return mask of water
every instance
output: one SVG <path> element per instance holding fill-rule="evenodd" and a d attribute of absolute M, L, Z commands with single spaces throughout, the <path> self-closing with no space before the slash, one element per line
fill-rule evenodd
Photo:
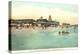
<path fill-rule="evenodd" d="M 24 29 L 20 29 L 12 30 L 11 36 L 12 40 L 12 44 L 11 42 L 12 46 L 12 50 L 21 50 L 36 49 L 41 49 L 56 48 L 60 48 L 73 47 L 77 47 L 78 45 L 78 40 L 77 42 L 78 38 L 78 30 L 76 27 L 75 32 L 73 27 L 70 28 L 69 28 L 65 29 L 67 28 L 63 29 L 63 30 L 70 32 L 70 34 L 59 35 L 58 32 L 61 31 L 62 29 L 58 28 L 54 28 L 40 29 L 39 28 L 33 29 L 26 29 L 28 28 Z"/>

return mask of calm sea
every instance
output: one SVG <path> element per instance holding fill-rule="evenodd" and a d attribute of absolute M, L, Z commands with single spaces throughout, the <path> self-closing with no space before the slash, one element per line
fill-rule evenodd
<path fill-rule="evenodd" d="M 11 37 L 12 41 L 11 46 L 12 44 L 12 50 L 21 50 L 36 49 L 41 49 L 56 48 L 60 48 L 73 47 L 77 47 L 78 45 L 78 28 L 75 28 L 75 29 L 72 27 L 68 28 L 61 29 L 59 28 L 54 28 L 40 29 L 38 28 L 34 29 L 30 29 L 24 28 L 26 29 L 16 29 L 11 31 Z M 68 33 L 70 34 L 59 35 L 58 32 L 63 30 L 70 32 Z"/>

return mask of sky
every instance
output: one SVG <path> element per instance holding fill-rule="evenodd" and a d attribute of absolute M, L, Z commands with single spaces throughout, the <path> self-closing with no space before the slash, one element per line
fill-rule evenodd
<path fill-rule="evenodd" d="M 11 11 L 12 15 L 12 19 L 35 19 L 35 20 L 40 18 L 42 15 L 44 19 L 48 19 L 50 14 L 52 18 L 52 20 L 60 21 L 58 22 L 62 23 L 66 22 L 64 23 L 77 24 L 78 22 L 78 6 L 74 4 L 69 4 L 55 3 L 41 2 L 29 2 L 25 1 L 27 2 L 21 1 L 13 1 L 12 4 L 12 10 Z"/>

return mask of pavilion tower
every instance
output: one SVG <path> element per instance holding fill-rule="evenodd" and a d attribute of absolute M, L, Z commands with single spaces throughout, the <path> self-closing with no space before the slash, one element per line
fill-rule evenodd
<path fill-rule="evenodd" d="M 40 19 L 43 19 L 43 16 L 41 16 Z"/>
<path fill-rule="evenodd" d="M 48 20 L 48 21 L 52 21 L 52 18 L 50 14 Z"/>

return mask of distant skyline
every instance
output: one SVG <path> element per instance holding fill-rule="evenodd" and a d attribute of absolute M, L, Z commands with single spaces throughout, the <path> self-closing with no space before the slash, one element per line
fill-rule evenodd
<path fill-rule="evenodd" d="M 37 2 L 26 2 L 22 1 L 24 2 L 19 1 L 17 2 L 18 1 L 13 1 L 12 4 L 12 12 L 11 10 L 12 14 L 12 19 L 35 19 L 35 20 L 40 18 L 42 15 L 44 19 L 48 19 L 50 14 L 52 16 L 52 20 L 55 20 L 60 22 L 63 23 L 63 22 L 73 24 L 77 24 L 78 22 L 78 6 L 73 4 L 65 4 L 55 3 L 51 3 Z"/>

